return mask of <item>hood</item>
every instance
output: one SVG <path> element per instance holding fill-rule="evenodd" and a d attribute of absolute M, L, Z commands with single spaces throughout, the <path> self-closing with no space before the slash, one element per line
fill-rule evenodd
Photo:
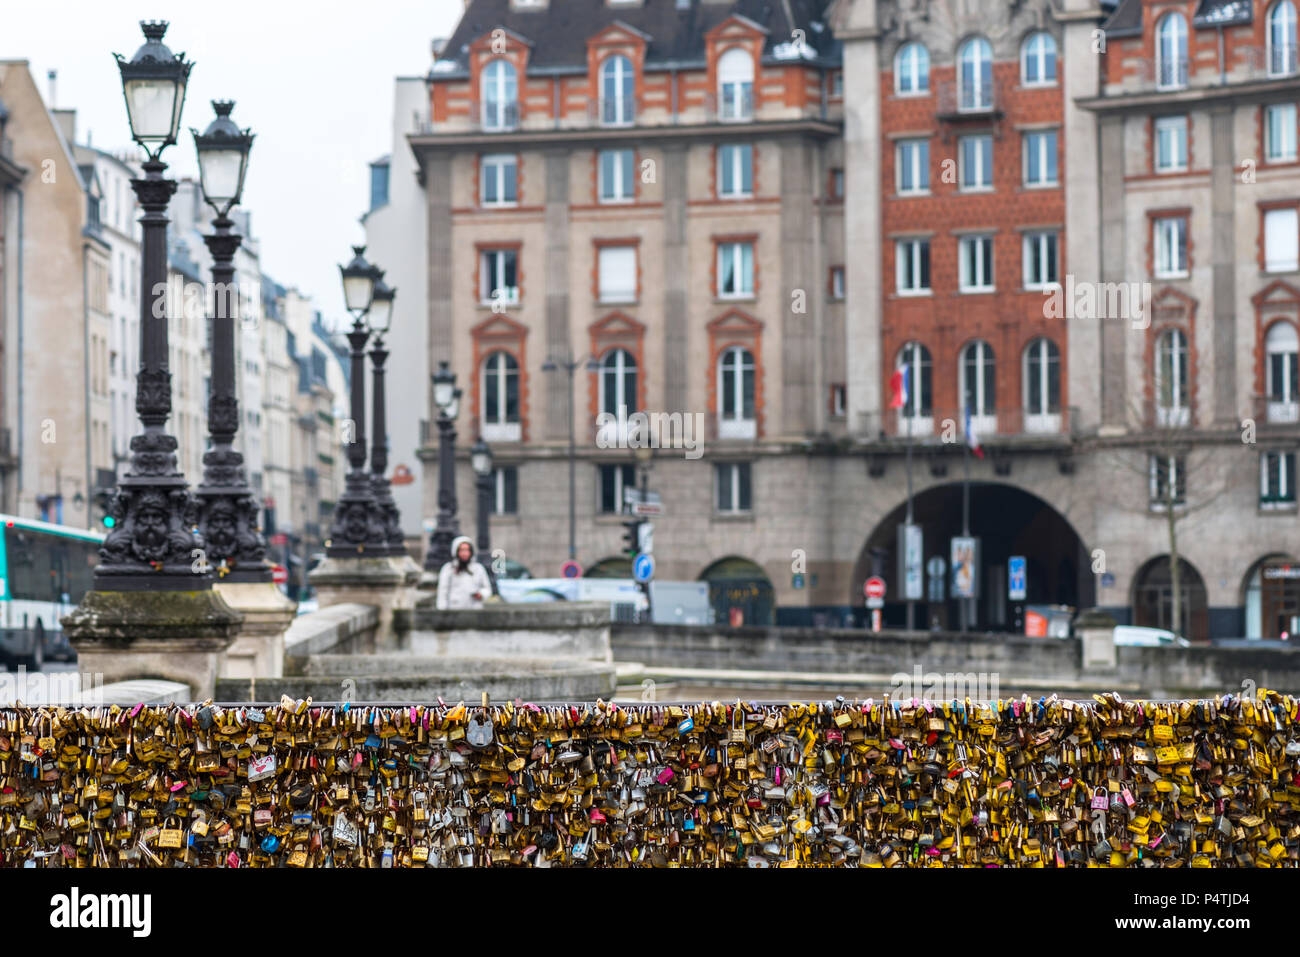
<path fill-rule="evenodd" d="M 456 560 L 460 544 L 465 543 L 469 545 L 471 549 L 471 562 L 475 559 L 477 552 L 473 540 L 468 536 L 461 535 L 454 539 L 450 548 L 452 560 Z"/>

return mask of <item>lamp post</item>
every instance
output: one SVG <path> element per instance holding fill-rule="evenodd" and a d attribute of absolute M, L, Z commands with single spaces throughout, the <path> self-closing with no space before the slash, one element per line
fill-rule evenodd
<path fill-rule="evenodd" d="M 374 419 L 371 455 L 372 485 L 375 502 L 376 519 L 384 533 L 382 547 L 376 550 L 378 554 L 398 556 L 406 553 L 400 521 L 400 513 L 393 497 L 389 480 L 384 476 L 387 468 L 388 438 L 386 426 L 385 363 L 389 353 L 384 347 L 383 338 L 390 329 L 396 290 L 390 288 L 380 279 L 376 283 L 368 316 L 368 325 L 375 337 L 370 353 L 373 366 L 373 413 Z"/>
<path fill-rule="evenodd" d="M 177 464 L 177 440 L 165 430 L 171 411 L 171 376 L 168 365 L 168 316 L 155 314 L 154 301 L 165 294 L 167 277 L 167 208 L 178 184 L 162 175 L 168 166 L 159 159 L 164 149 L 176 142 L 191 63 L 170 51 L 162 41 L 168 25 L 164 20 L 140 23 L 146 40 L 129 61 L 117 56 L 133 140 L 145 150 L 144 177 L 131 183 L 143 213 L 140 314 L 140 365 L 136 382 L 136 410 L 144 430 L 132 438 L 130 464 L 110 503 L 113 526 L 103 544 L 94 574 L 96 591 L 168 590 L 198 591 L 211 589 L 212 575 L 203 560 L 205 544 L 196 527 L 197 505 Z"/>
<path fill-rule="evenodd" d="M 576 458 L 574 420 L 574 375 L 578 368 L 585 365 L 587 371 L 599 371 L 600 365 L 592 358 L 581 360 L 574 360 L 570 351 L 563 359 L 548 357 L 541 366 L 542 371 L 547 373 L 563 370 L 568 374 L 567 405 L 568 437 L 569 503 L 568 560 L 576 560 Z"/>
<path fill-rule="evenodd" d="M 477 533 L 476 550 L 492 584 L 493 594 L 497 593 L 496 582 L 491 566 L 490 519 L 493 488 L 493 456 L 490 448 L 480 435 L 471 450 L 471 465 L 476 477 L 477 501 Z"/>
<path fill-rule="evenodd" d="M 455 443 L 457 435 L 454 428 L 461 392 L 456 386 L 456 375 L 450 371 L 447 361 L 440 361 L 438 371 L 433 375 L 434 401 L 439 411 L 437 422 L 439 437 L 438 469 L 439 481 L 437 524 L 430 538 L 423 565 L 425 570 L 437 575 L 445 563 L 451 559 L 451 543 L 459 534 L 455 480 Z"/>
<path fill-rule="evenodd" d="M 213 286 L 211 375 L 208 402 L 209 447 L 203 456 L 204 476 L 195 492 L 199 507 L 199 528 L 207 544 L 207 561 L 224 581 L 269 582 L 273 578 L 266 545 L 259 526 L 257 501 L 248 484 L 241 453 L 233 447 L 239 425 L 239 406 L 236 388 L 235 327 L 241 298 L 234 282 L 234 259 L 242 240 L 228 214 L 241 198 L 253 136 L 249 130 L 240 130 L 230 117 L 234 101 L 213 101 L 216 118 L 202 134 L 192 129 L 198 158 L 202 196 L 214 212 L 213 234 L 202 237 L 213 258 L 212 275 Z"/>
<path fill-rule="evenodd" d="M 372 555 L 387 542 L 375 513 L 375 501 L 370 476 L 366 470 L 366 453 L 364 432 L 365 400 L 365 347 L 370 334 L 365 322 L 366 313 L 370 310 L 376 286 L 383 273 L 364 259 L 364 246 L 355 246 L 353 259 L 345 266 L 340 266 L 346 307 L 354 316 L 352 330 L 347 336 L 351 349 L 351 439 L 346 450 L 350 468 L 345 481 L 345 489 L 334 511 L 327 553 L 330 557 L 358 557 L 370 550 Z"/>

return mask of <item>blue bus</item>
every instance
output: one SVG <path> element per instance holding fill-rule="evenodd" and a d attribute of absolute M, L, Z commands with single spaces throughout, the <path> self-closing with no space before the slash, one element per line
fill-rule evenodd
<path fill-rule="evenodd" d="M 75 659 L 75 653 L 63 634 L 60 619 L 71 612 L 93 585 L 93 572 L 104 536 L 93 532 L 0 513 L 0 658 L 10 665 L 21 664 L 36 670 L 49 658 Z"/>

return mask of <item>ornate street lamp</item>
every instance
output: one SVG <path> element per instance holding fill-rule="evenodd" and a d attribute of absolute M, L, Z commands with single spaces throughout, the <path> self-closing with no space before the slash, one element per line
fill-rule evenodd
<path fill-rule="evenodd" d="M 213 101 L 216 118 L 202 134 L 192 129 L 198 158 L 202 196 L 215 213 L 212 234 L 203 237 L 212 257 L 213 298 L 211 372 L 208 408 L 209 448 L 204 454 L 204 477 L 195 492 L 199 505 L 199 526 L 207 545 L 207 559 L 217 574 L 230 581 L 270 582 L 272 573 L 258 519 L 258 504 L 246 479 L 242 455 L 234 446 L 240 418 L 236 387 L 235 330 L 240 298 L 235 282 L 234 258 L 242 242 L 228 213 L 240 200 L 254 135 L 248 130 L 240 130 L 230 117 L 234 101 Z"/>
<path fill-rule="evenodd" d="M 582 360 L 574 359 L 570 351 L 564 358 L 548 357 L 541 366 L 543 372 L 550 373 L 562 370 L 566 372 L 568 377 L 567 406 L 568 438 L 569 502 L 569 515 L 568 556 L 571 561 L 576 559 L 576 455 L 574 421 L 574 379 L 576 371 L 583 367 L 590 372 L 599 372 L 600 364 L 592 357 Z"/>
<path fill-rule="evenodd" d="M 400 556 L 406 553 L 399 511 L 392 495 L 390 481 L 384 476 L 387 468 L 388 438 L 386 427 L 385 363 L 389 353 L 384 347 L 383 337 L 390 331 L 396 292 L 380 279 L 374 286 L 367 324 L 375 337 L 370 353 L 373 365 L 373 403 L 374 431 L 371 454 L 371 480 L 376 512 L 376 519 L 384 533 L 382 546 L 376 549 L 377 554 Z"/>
<path fill-rule="evenodd" d="M 109 510 L 114 523 L 100 550 L 100 560 L 94 571 L 96 591 L 158 590 L 203 590 L 211 588 L 212 576 L 204 562 L 205 543 L 196 528 L 197 506 L 177 465 L 177 441 L 165 428 L 171 409 L 171 376 L 168 365 L 168 316 L 154 314 L 155 299 L 165 295 L 167 276 L 167 209 L 177 183 L 163 176 L 162 150 L 176 142 L 191 63 L 181 54 L 174 54 L 161 42 L 168 25 L 164 21 L 141 22 L 146 41 L 129 61 L 117 56 L 133 139 L 149 156 L 142 166 L 145 176 L 131 183 L 143 212 L 140 314 L 140 364 L 136 385 L 136 410 L 144 430 L 132 438 L 130 464 L 115 493 Z"/>
<path fill-rule="evenodd" d="M 354 318 L 352 330 L 347 336 L 351 349 L 351 420 L 352 438 L 346 450 L 350 466 L 344 490 L 334 511 L 327 553 L 330 557 L 356 557 L 366 553 L 383 554 L 380 550 L 387 542 L 386 534 L 375 512 L 375 501 L 370 476 L 366 471 L 366 454 L 364 428 L 365 400 L 365 349 L 370 333 L 364 319 L 371 306 L 376 286 L 384 273 L 364 259 L 364 246 L 353 246 L 354 258 L 345 266 L 340 267 L 346 306 Z"/>
<path fill-rule="evenodd" d="M 494 595 L 497 591 L 495 577 L 492 571 L 490 533 L 490 525 L 489 521 L 492 505 L 493 481 L 493 456 L 490 448 L 480 435 L 471 449 L 470 457 L 472 469 L 476 475 L 477 499 L 477 539 L 476 546 L 480 562 L 484 567 L 492 584 Z"/>
<path fill-rule="evenodd" d="M 438 515 L 436 527 L 431 536 L 423 564 L 424 569 L 436 575 L 444 564 L 451 559 L 451 542 L 460 534 L 457 513 L 457 501 L 455 485 L 455 442 L 457 437 L 454 427 L 461 391 L 456 385 L 456 375 L 450 371 L 448 362 L 440 360 L 438 369 L 433 376 L 434 401 L 439 410 L 437 422 L 439 437 L 438 465 L 439 469 Z"/>

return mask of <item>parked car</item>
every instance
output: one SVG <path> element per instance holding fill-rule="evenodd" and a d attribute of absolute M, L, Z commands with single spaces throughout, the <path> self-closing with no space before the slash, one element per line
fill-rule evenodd
<path fill-rule="evenodd" d="M 1190 647 L 1190 643 L 1187 639 L 1168 630 L 1148 627 L 1132 626 L 1117 626 L 1114 630 L 1114 643 L 1118 646 L 1161 647 Z"/>

